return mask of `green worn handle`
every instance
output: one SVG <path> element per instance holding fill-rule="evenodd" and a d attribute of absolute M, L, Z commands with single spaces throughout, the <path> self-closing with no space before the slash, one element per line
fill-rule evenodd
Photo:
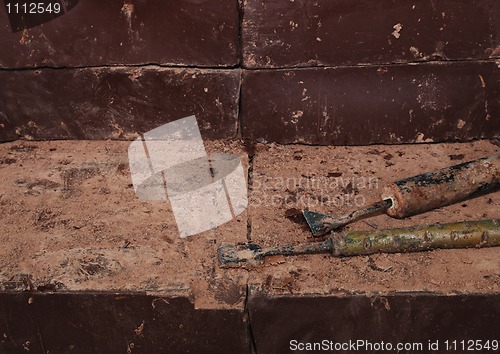
<path fill-rule="evenodd" d="M 427 226 L 402 228 L 373 231 L 354 231 L 339 235 L 332 236 L 332 253 L 337 256 L 349 256 L 378 253 L 397 253 L 421 251 L 440 248 L 460 248 L 479 247 L 500 246 L 500 220 L 483 220 L 431 225 Z"/>

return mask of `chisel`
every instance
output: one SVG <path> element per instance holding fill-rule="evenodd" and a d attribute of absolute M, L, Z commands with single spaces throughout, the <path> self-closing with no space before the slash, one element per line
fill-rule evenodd
<path fill-rule="evenodd" d="M 304 210 L 303 214 L 314 236 L 322 236 L 351 222 L 380 213 L 385 212 L 390 216 L 396 218 L 403 218 L 425 212 L 484 194 L 500 190 L 500 153 L 491 156 L 415 176 L 394 182 L 386 186 L 383 192 L 381 201 L 362 209 L 357 210 L 342 216 L 331 216 Z"/>
<path fill-rule="evenodd" d="M 462 222 L 382 230 L 354 231 L 339 233 L 333 233 L 322 242 L 311 242 L 295 245 L 280 246 L 264 248 L 252 243 L 248 243 L 233 245 L 221 245 L 218 249 L 218 258 L 220 267 L 254 267 L 260 265 L 266 256 L 281 255 L 288 256 L 293 255 L 323 253 L 330 253 L 334 256 L 351 256 L 383 253 L 414 252 L 440 248 L 444 249 L 448 248 L 489 247 L 500 245 L 500 220 L 479 220 Z"/>

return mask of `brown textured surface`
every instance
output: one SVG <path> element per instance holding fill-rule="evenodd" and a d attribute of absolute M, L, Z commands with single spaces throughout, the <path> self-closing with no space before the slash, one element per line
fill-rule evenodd
<path fill-rule="evenodd" d="M 0 293 L 0 353 L 21 353 L 26 352 L 39 354 L 54 353 L 215 353 L 246 353 L 248 346 L 248 336 L 246 332 L 246 320 L 241 310 L 211 310 L 195 309 L 190 301 L 183 297 L 170 296 L 165 293 L 156 295 L 141 293 L 90 293 L 86 292 L 72 293 Z"/>
<path fill-rule="evenodd" d="M 426 64 L 371 67 L 319 68 L 245 71 L 242 82 L 241 113 L 243 135 L 253 140 L 265 142 L 348 145 L 363 145 L 379 143 L 390 144 L 422 142 L 436 142 L 450 140 L 467 140 L 483 137 L 494 137 L 500 135 L 500 69 L 496 63 L 434 63 Z"/>
<path fill-rule="evenodd" d="M 0 140 L 28 139 L 132 139 L 149 130 L 171 121 L 196 114 L 203 138 L 216 139 L 228 139 L 236 136 L 240 77 L 239 72 L 228 70 L 164 68 L 152 66 L 138 68 L 126 67 L 71 69 L 51 69 L 16 71 L 0 71 Z"/>
<path fill-rule="evenodd" d="M 0 350 L 12 351 L 27 346 L 34 352 L 66 352 L 72 348 L 84 353 L 92 348 L 125 351 L 134 342 L 133 352 L 153 352 L 173 348 L 194 352 L 209 351 L 245 352 L 251 339 L 247 326 L 245 302 L 248 308 L 258 352 L 280 352 L 292 335 L 300 339 L 314 332 L 337 339 L 369 333 L 374 339 L 381 338 L 384 329 L 393 330 L 391 338 L 412 339 L 446 325 L 475 339 L 489 336 L 491 327 L 485 325 L 492 315 L 498 317 L 497 298 L 500 291 L 500 248 L 434 251 L 411 254 L 388 254 L 336 259 L 328 255 L 268 258 L 262 267 L 251 269 L 219 269 L 216 258 L 216 247 L 222 243 L 246 242 L 248 238 L 262 246 L 313 241 L 300 215 L 300 209 L 307 206 L 319 212 L 339 213 L 377 200 L 385 182 L 498 152 L 498 145 L 485 141 L 470 143 L 356 147 L 258 145 L 247 150 L 252 156 L 250 209 L 239 217 L 211 231 L 185 239 L 178 239 L 175 223 L 168 203 L 139 201 L 135 196 L 128 171 L 127 152 L 128 142 L 98 141 L 18 142 L 0 144 L 0 211 L 1 215 L 0 254 Z M 404 220 L 396 220 L 383 215 L 353 224 L 348 228 L 353 230 L 498 217 L 499 192 Z M 207 143 L 208 151 L 237 153 L 246 161 L 241 142 L 219 142 Z M 336 321 L 319 333 L 315 324 Z M 273 343 L 269 344 L 265 328 L 275 334 Z M 428 292 L 423 296 L 401 293 L 409 292 Z M 450 332 L 442 330 L 436 335 L 444 336 Z M 419 332 L 406 332 L 411 327 Z"/>
<path fill-rule="evenodd" d="M 290 353 L 290 341 L 295 340 L 302 343 L 328 341 L 336 343 L 349 343 L 349 341 L 365 340 L 371 343 L 392 343 L 394 350 L 372 350 L 362 347 L 357 350 L 331 352 L 353 353 L 396 352 L 396 343 L 423 343 L 422 349 L 403 350 L 399 353 L 434 352 L 446 352 L 445 341 L 464 340 L 467 348 L 468 340 L 490 341 L 498 339 L 498 328 L 500 324 L 500 294 L 484 296 L 470 295 L 438 296 L 434 294 L 403 294 L 384 296 L 375 295 L 369 296 L 360 295 L 348 296 L 280 296 L 272 297 L 256 292 L 249 297 L 249 310 L 257 353 Z M 439 341 L 439 350 L 429 350 L 428 341 L 434 342 Z M 467 353 L 459 347 L 456 352 Z"/>
<path fill-rule="evenodd" d="M 259 146 L 253 161 L 253 183 L 249 214 L 251 225 L 251 240 L 262 247 L 315 241 L 299 211 L 305 208 L 325 214 L 339 215 L 370 204 L 379 201 L 385 184 L 403 178 L 492 154 L 500 151 L 497 146 L 486 141 L 472 143 L 452 144 L 434 144 L 358 147 L 329 147 L 289 145 Z M 377 292 L 385 293 L 430 291 L 444 294 L 452 292 L 480 292 L 485 293 L 500 292 L 500 247 L 485 249 L 440 250 L 409 254 L 383 254 L 346 258 L 336 258 L 327 254 L 319 255 L 288 257 L 268 257 L 262 267 L 251 273 L 250 282 L 261 290 L 273 294 L 340 294 L 356 292 L 366 293 Z M 347 230 L 379 229 L 499 217 L 500 191 L 488 195 L 401 220 L 391 218 L 384 214 L 348 225 Z"/>
<path fill-rule="evenodd" d="M 39 26 L 16 33 L 12 32 L 5 8 L 0 11 L 0 47 L 10 49 L 2 51 L 0 58 L 0 67 L 7 68 L 32 67 L 43 66 L 62 67 L 139 64 L 156 64 L 192 66 L 233 66 L 239 63 L 238 26 L 238 5 L 236 1 L 216 0 L 153 0 L 127 1 L 115 0 L 109 1 L 81 0 L 69 12 Z"/>
<path fill-rule="evenodd" d="M 253 68 L 265 68 L 303 66 L 324 66 L 389 63 L 415 61 L 499 58 L 500 54 L 500 28 L 497 20 L 500 13 L 500 6 L 497 0 L 463 1 L 430 1 L 422 2 L 407 0 L 395 2 L 390 0 L 373 1 L 369 0 L 319 0 L 315 1 L 295 0 L 244 0 L 243 5 L 244 13 L 242 27 L 243 66 Z"/>
<path fill-rule="evenodd" d="M 217 242 L 238 242 L 246 240 L 246 212 L 218 228 L 194 237 L 180 239 L 170 205 L 166 202 L 142 201 L 135 196 L 128 167 L 127 152 L 128 142 L 57 141 L 33 143 L 7 143 L 1 145 L 0 184 L 1 243 L 0 256 L 0 285 L 7 290 L 18 290 L 45 288 L 67 291 L 147 291 L 189 297 L 197 308 L 230 308 L 242 310 L 247 274 L 242 272 L 218 270 L 215 255 Z M 207 149 L 222 152 L 233 152 L 241 155 L 245 164 L 245 156 L 237 146 L 213 142 Z"/>
<path fill-rule="evenodd" d="M 13 33 L 17 32 L 35 27 L 59 17 L 71 10 L 78 2 L 80 0 L 48 1 L 42 1 L 33 6 L 32 3 L 11 1 L 8 0 L 4 1 L 7 15 Z"/>
<path fill-rule="evenodd" d="M 216 229 L 187 239 L 179 239 L 169 203 L 137 201 L 131 184 L 126 153 L 129 143 L 78 139 L 134 139 L 137 134 L 182 117 L 197 114 L 204 139 L 235 139 L 241 118 L 245 140 L 345 145 L 465 140 L 500 135 L 499 2 L 494 0 L 424 2 L 363 1 L 243 0 L 242 49 L 239 40 L 238 2 L 221 0 L 167 0 L 110 1 L 80 0 L 70 12 L 38 26 L 13 34 L 6 13 L 0 10 L 0 46 L 5 49 L 0 58 L 0 140 L 24 140 L 0 146 L 0 352 L 95 352 L 211 352 L 245 353 L 253 341 L 258 353 L 287 352 L 288 339 L 364 339 L 407 341 L 435 339 L 493 339 L 499 324 L 500 248 L 459 250 L 338 258 L 325 255 L 268 258 L 262 267 L 251 269 L 219 269 L 215 255 L 218 244 L 251 241 L 266 245 L 313 242 L 300 214 L 301 207 L 337 214 L 377 200 L 386 182 L 498 152 L 498 143 L 437 144 L 412 146 L 328 147 L 260 145 L 243 148 L 242 142 L 210 142 L 208 150 L 254 155 L 249 174 L 252 194 L 249 211 Z M 499 192 L 402 221 L 381 216 L 348 226 L 352 230 L 499 217 Z M 245 71 L 244 99 L 240 102 L 240 49 L 247 69 L 320 65 L 328 69 Z M 76 139 L 72 141 L 34 142 L 30 139 Z M 206 69 L 161 67 L 152 65 L 211 67 Z M 39 70 L 9 70 L 27 67 L 44 67 Z M 329 185 L 313 184 L 319 178 Z M 419 65 L 396 65 L 411 61 Z"/>
<path fill-rule="evenodd" d="M 220 270 L 217 264 L 216 249 L 219 244 L 246 241 L 248 236 L 255 243 L 265 246 L 312 241 L 310 232 L 298 212 L 304 208 L 335 215 L 378 200 L 386 182 L 498 152 L 498 147 L 487 141 L 459 144 L 434 144 L 358 147 L 329 147 L 258 145 L 253 160 L 250 208 L 239 217 L 211 231 L 185 239 L 179 239 L 169 203 L 141 201 L 134 194 L 128 169 L 127 142 L 58 141 L 54 142 L 15 142 L 1 144 L 0 172 L 2 244 L 0 263 L 0 278 L 5 286 L 13 288 L 28 281 L 35 288 L 49 284 L 70 291 L 177 291 L 192 298 L 197 307 L 242 307 L 247 276 L 250 283 L 276 293 L 296 294 L 385 291 L 492 292 L 500 290 L 500 265 L 499 248 L 463 250 L 444 250 L 411 254 L 378 255 L 348 258 L 334 258 L 328 255 L 289 257 L 270 257 L 263 266 L 249 273 L 241 269 Z M 498 217 L 499 192 L 403 220 L 393 219 L 384 215 L 351 224 L 348 229 L 384 228 Z M 247 159 L 238 142 L 211 142 L 208 146 L 209 151 L 234 152 Z M 251 228 L 247 230 L 247 211 Z"/>

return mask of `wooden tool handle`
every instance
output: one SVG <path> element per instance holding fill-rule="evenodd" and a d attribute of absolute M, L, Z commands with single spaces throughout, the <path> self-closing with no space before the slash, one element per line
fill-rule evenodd
<path fill-rule="evenodd" d="M 387 210 L 387 214 L 396 218 L 402 218 L 421 213 L 480 195 L 495 191 L 500 189 L 500 153 L 492 156 L 456 165 L 436 171 L 415 176 L 392 183 L 385 188 L 382 198 L 392 200 L 392 206 Z"/>
<path fill-rule="evenodd" d="M 332 236 L 332 253 L 337 256 L 349 256 L 378 253 L 392 253 L 421 251 L 440 248 L 459 248 L 500 246 L 500 220 L 479 220 L 473 221 L 403 228 L 382 230 L 353 231 Z"/>

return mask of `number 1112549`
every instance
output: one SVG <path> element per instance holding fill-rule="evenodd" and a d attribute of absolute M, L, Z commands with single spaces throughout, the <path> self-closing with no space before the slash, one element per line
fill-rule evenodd
<path fill-rule="evenodd" d="M 59 14 L 62 10 L 60 3 L 41 3 L 29 2 L 27 3 L 21 3 L 23 4 L 15 3 L 7 3 L 6 6 L 8 14 L 35 14 L 52 13 Z"/>

